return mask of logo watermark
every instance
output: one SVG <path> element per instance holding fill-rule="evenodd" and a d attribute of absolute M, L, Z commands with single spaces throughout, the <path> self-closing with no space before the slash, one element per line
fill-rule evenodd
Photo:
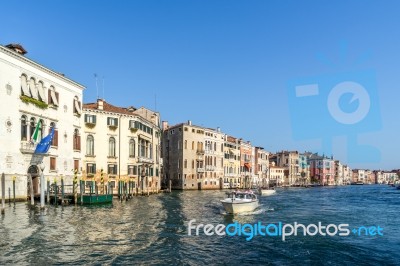
<path fill-rule="evenodd" d="M 212 225 L 214 224 L 196 224 L 196 220 L 191 220 L 188 224 L 188 236 L 195 236 L 203 235 L 208 236 L 227 236 L 231 237 L 236 236 L 243 236 L 246 241 L 250 241 L 256 237 L 270 237 L 281 238 L 281 240 L 285 242 L 288 237 L 306 236 L 315 237 L 313 236 L 333 237 L 337 236 L 342 237 L 347 237 L 352 235 L 361 237 L 364 236 L 383 236 L 383 228 L 379 226 L 366 226 L 352 227 L 348 224 L 329 224 L 325 225 L 321 222 L 307 225 L 295 222 L 292 224 L 286 224 L 281 222 L 277 223 L 271 223 L 265 224 L 261 222 L 253 224 L 241 224 L 237 222 L 226 225 L 222 224 Z"/>
<path fill-rule="evenodd" d="M 358 140 L 359 135 L 363 133 L 376 132 L 382 128 L 375 70 L 357 70 L 347 72 L 333 72 L 328 74 L 305 77 L 289 80 L 288 85 L 289 109 L 290 113 L 293 136 L 295 140 L 321 139 L 325 154 L 332 154 L 333 138 L 336 136 L 347 136 L 347 161 L 352 162 L 380 162 L 380 151 L 376 148 L 369 145 L 361 145 Z"/>

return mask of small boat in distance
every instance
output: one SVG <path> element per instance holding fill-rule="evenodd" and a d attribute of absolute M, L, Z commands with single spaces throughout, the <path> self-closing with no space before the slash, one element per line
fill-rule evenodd
<path fill-rule="evenodd" d="M 259 205 L 259 201 L 257 197 L 253 192 L 254 191 L 234 191 L 236 192 L 231 192 L 227 193 L 227 198 L 221 201 L 227 213 L 234 214 L 254 211 Z"/>
<path fill-rule="evenodd" d="M 262 196 L 267 196 L 272 195 L 276 193 L 276 190 L 273 188 L 259 188 L 258 191 L 259 195 Z"/>

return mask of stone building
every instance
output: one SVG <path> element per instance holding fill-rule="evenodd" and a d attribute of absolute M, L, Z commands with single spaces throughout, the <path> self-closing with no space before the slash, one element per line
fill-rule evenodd
<path fill-rule="evenodd" d="M 240 140 L 231 136 L 225 136 L 224 151 L 224 188 L 240 188 L 241 181 L 240 170 Z"/>
<path fill-rule="evenodd" d="M 166 186 L 170 184 L 172 189 L 183 190 L 223 189 L 224 165 L 224 134 L 218 129 L 215 130 L 194 125 L 189 121 L 185 123 L 169 126 L 167 122 L 163 122 L 163 139 L 162 154 L 164 165 L 163 179 Z"/>
<path fill-rule="evenodd" d="M 119 181 L 123 181 L 127 185 L 130 180 L 131 188 L 136 193 L 157 193 L 161 187 L 161 174 L 162 164 L 160 151 L 161 139 L 161 132 L 160 117 L 159 113 L 142 107 L 138 109 L 131 107 L 124 108 L 115 106 L 110 104 L 104 100 L 98 99 L 96 103 L 88 103 L 83 105 L 82 128 L 83 161 L 82 170 L 83 178 L 87 181 L 106 182 L 110 182 L 116 194 L 118 187 Z M 101 178 L 103 172 L 103 181 Z"/>
<path fill-rule="evenodd" d="M 50 69 L 26 57 L 26 51 L 21 45 L 13 44 L 0 47 L 0 139 L 2 146 L 0 150 L 0 172 L 5 174 L 6 182 L 6 188 L 12 188 L 12 179 L 16 180 L 16 197 L 20 199 L 27 199 L 28 174 L 32 176 L 35 195 L 40 192 L 39 175 L 42 168 L 46 180 L 54 181 L 63 178 L 66 184 L 72 183 L 74 169 L 80 169 L 82 122 L 81 124 L 83 86 L 60 73 Z M 43 155 L 34 155 L 36 144 L 30 139 L 37 126 L 38 130 L 38 141 L 49 134 L 51 128 L 55 127 L 54 136 L 49 151 Z"/>

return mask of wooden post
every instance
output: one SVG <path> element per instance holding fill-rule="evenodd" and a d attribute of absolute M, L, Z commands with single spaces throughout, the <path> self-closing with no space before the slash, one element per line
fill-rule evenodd
<path fill-rule="evenodd" d="M 48 178 L 47 183 L 47 204 L 50 204 L 50 181 Z"/>
<path fill-rule="evenodd" d="M 8 192 L 9 190 L 9 205 L 11 205 L 11 189 L 10 186 Z"/>
<path fill-rule="evenodd" d="M 77 181 L 77 175 L 78 171 L 79 170 L 75 169 L 74 174 L 73 186 L 74 198 L 74 202 L 76 206 L 77 204 L 77 184 L 78 186 Z"/>
<path fill-rule="evenodd" d="M 173 181 L 169 180 L 169 192 L 172 192 L 172 182 Z"/>
<path fill-rule="evenodd" d="M 16 192 L 15 194 L 16 188 L 16 176 L 13 176 L 13 201 L 15 205 L 16 199 Z"/>
<path fill-rule="evenodd" d="M 2 173 L 1 180 L 2 197 L 2 201 L 1 214 L 4 214 L 5 212 L 5 175 L 6 174 Z"/>
<path fill-rule="evenodd" d="M 80 193 L 81 205 L 83 205 L 83 196 L 85 189 L 85 182 L 86 181 L 82 180 L 80 182 Z"/>
<path fill-rule="evenodd" d="M 61 176 L 61 204 L 64 205 L 64 183 L 63 176 Z"/>
<path fill-rule="evenodd" d="M 32 175 L 30 174 L 28 174 L 30 183 L 30 188 L 31 202 L 31 206 L 34 206 L 34 195 L 33 186 L 33 182 Z"/>
<path fill-rule="evenodd" d="M 57 181 L 55 178 L 54 185 L 54 203 L 56 207 L 58 204 L 58 190 Z"/>

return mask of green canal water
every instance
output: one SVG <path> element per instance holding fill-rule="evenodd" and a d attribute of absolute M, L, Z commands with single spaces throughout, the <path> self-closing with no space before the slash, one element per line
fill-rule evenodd
<path fill-rule="evenodd" d="M 387 186 L 349 186 L 347 187 L 295 188 L 278 190 L 276 195 L 261 198 L 261 206 L 255 212 L 234 217 L 225 213 L 219 200 L 224 198 L 225 191 L 208 191 L 176 192 L 145 197 L 138 197 L 122 203 L 115 200 L 112 205 L 90 207 L 72 206 L 60 207 L 49 206 L 44 212 L 30 209 L 26 203 L 7 204 L 5 214 L 0 217 L 0 265 L 76 265 L 80 264 L 95 265 L 103 264 L 128 265 L 296 265 L 400 265 L 400 217 L 399 213 L 400 199 L 400 191 Z M 202 233 L 198 236 L 188 236 L 188 222 L 196 218 L 196 224 L 229 224 L 237 222 L 241 224 L 270 223 L 292 224 L 296 222 L 304 224 L 349 224 L 351 229 L 363 226 L 380 226 L 383 230 L 383 235 L 369 236 L 352 234 L 346 237 L 336 236 L 292 236 L 283 241 L 281 237 L 256 236 L 250 241 L 246 241 L 246 236 L 207 236 Z"/>

